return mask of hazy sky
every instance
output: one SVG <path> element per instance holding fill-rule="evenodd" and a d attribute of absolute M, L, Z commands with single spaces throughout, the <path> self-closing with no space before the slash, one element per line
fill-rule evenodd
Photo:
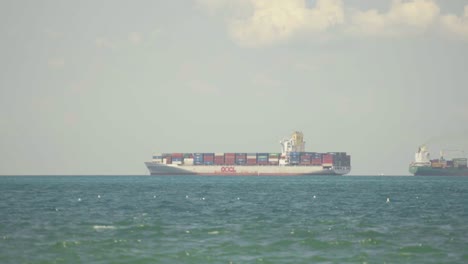
<path fill-rule="evenodd" d="M 307 151 L 345 151 L 352 155 L 352 174 L 409 174 L 407 169 L 418 145 L 430 140 L 429 147 L 435 157 L 440 148 L 462 148 L 468 151 L 468 2 L 464 0 L 315 0 L 276 0 L 66 1 L 12 1 L 0 1 L 0 174 L 149 174 L 143 163 L 156 152 L 276 152 L 280 150 L 279 140 L 297 130 L 304 132 Z"/>

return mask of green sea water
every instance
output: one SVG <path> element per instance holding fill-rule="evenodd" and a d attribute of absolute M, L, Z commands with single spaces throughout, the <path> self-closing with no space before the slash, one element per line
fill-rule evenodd
<path fill-rule="evenodd" d="M 468 177 L 383 177 L 377 176 L 241 177 L 174 176 L 170 177 L 137 176 L 23 176 L 19 177 L 0 177 L 0 263 L 399 263 L 468 263 Z"/>

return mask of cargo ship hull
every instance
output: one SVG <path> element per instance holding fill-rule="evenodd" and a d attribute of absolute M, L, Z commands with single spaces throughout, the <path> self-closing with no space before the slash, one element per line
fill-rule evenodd
<path fill-rule="evenodd" d="M 410 166 L 409 170 L 413 175 L 418 176 L 468 176 L 468 169 L 466 168 L 435 168 L 427 166 Z"/>
<path fill-rule="evenodd" d="M 237 166 L 221 165 L 201 166 L 189 165 L 164 164 L 152 162 L 145 162 L 146 165 L 151 175 L 191 175 L 224 176 L 294 176 L 317 175 L 343 175 L 350 172 L 350 167 L 337 167 L 329 166 L 331 167 L 317 166 L 289 166 L 267 165 L 250 166 L 242 165 Z"/>

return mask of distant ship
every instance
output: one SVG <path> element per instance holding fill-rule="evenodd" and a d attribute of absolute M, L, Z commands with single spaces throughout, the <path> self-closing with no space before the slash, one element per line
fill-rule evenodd
<path fill-rule="evenodd" d="M 351 157 L 344 152 L 329 152 L 325 153 L 309 152 L 305 152 L 305 143 L 302 132 L 294 132 L 290 138 L 280 141 L 281 147 L 281 153 L 163 153 L 153 155 L 153 159 L 145 163 L 151 175 L 205 175 L 248 176 L 287 176 L 310 175 L 344 175 L 349 173 L 351 169 Z"/>
<path fill-rule="evenodd" d="M 410 173 L 416 176 L 468 176 L 467 159 L 466 157 L 462 157 L 450 159 L 444 159 L 444 152 L 442 151 L 439 159 L 431 159 L 427 147 L 424 145 L 420 147 L 419 146 L 418 150 L 415 154 L 415 161 L 410 164 L 409 169 Z"/>

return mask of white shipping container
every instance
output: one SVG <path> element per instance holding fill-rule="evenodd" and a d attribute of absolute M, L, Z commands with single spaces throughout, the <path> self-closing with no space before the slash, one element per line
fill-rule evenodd
<path fill-rule="evenodd" d="M 172 165 L 173 164 L 179 165 L 182 164 L 182 161 L 172 161 Z"/>

